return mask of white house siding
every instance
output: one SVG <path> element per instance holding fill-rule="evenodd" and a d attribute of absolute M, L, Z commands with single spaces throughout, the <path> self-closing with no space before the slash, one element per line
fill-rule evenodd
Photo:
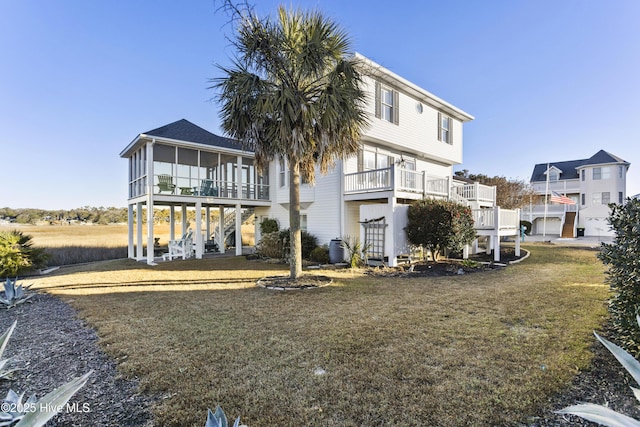
<path fill-rule="evenodd" d="M 362 204 L 359 210 L 359 218 L 360 222 L 384 217 L 387 225 L 385 229 L 385 243 L 384 254 L 388 259 L 388 266 L 397 266 L 397 257 L 401 254 L 407 254 L 410 252 L 405 230 L 408 220 L 407 216 L 408 206 L 403 204 L 393 206 L 389 204 Z M 364 234 L 360 239 L 364 241 Z"/>
<path fill-rule="evenodd" d="M 462 123 L 453 117 L 453 144 L 438 141 L 438 110 L 426 103 L 410 96 L 403 92 L 401 88 L 394 87 L 393 84 L 382 83 L 399 92 L 399 124 L 395 124 L 375 117 L 375 80 L 371 78 L 365 78 L 365 89 L 371 95 L 366 106 L 371 118 L 371 125 L 365 132 L 365 138 L 374 141 L 384 141 L 384 144 L 398 151 L 406 151 L 410 153 L 418 153 L 422 156 L 449 164 L 460 164 L 462 160 Z M 418 104 L 422 105 L 422 114 L 418 110 Z"/>
<path fill-rule="evenodd" d="M 561 231 L 561 219 L 556 217 L 546 217 L 546 229 L 545 226 L 545 222 L 544 218 L 539 218 L 534 220 L 532 224 L 533 231 L 532 232 L 533 234 L 542 235 L 543 233 L 546 235 L 560 235 Z"/>
<path fill-rule="evenodd" d="M 610 203 L 619 203 L 619 193 L 622 192 L 623 200 L 626 196 L 626 167 L 618 164 L 601 164 L 599 165 L 590 165 L 580 169 L 585 172 L 585 181 L 580 181 L 581 193 L 585 195 L 585 205 L 580 204 L 579 226 L 584 227 L 586 236 L 610 236 L 614 234 L 607 221 L 610 213 L 610 210 L 606 204 L 593 204 L 594 193 L 610 192 Z M 598 167 L 609 167 L 611 176 L 607 179 L 593 180 L 593 169 Z M 620 177 L 619 167 L 623 167 L 622 177 Z"/>

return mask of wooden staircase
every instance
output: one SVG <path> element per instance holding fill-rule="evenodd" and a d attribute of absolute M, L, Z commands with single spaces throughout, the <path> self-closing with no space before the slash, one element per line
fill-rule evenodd
<path fill-rule="evenodd" d="M 561 236 L 563 238 L 574 238 L 574 229 L 575 224 L 576 212 L 566 212 L 565 217 L 565 221 L 563 225 Z"/>

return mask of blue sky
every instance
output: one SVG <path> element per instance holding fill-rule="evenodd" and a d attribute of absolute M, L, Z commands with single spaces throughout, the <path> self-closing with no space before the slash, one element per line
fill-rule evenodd
<path fill-rule="evenodd" d="M 630 162 L 627 195 L 640 194 L 640 147 L 637 126 L 640 107 L 640 2 L 636 0 L 492 0 L 408 1 L 394 3 L 371 1 L 318 0 L 283 3 L 304 9 L 317 8 L 338 22 L 351 36 L 355 50 L 476 117 L 464 128 L 464 168 L 476 173 L 528 180 L 535 163 L 588 158 L 602 148 Z M 80 1 L 0 0 L 0 151 L 3 160 L 0 206 L 54 209 L 88 206 L 126 206 L 127 162 L 117 154 L 140 133 L 183 118 L 220 135 L 217 104 L 210 102 L 209 79 L 220 75 L 214 64 L 229 65 L 233 54 L 227 38 L 233 35 L 227 16 L 217 12 L 214 0 L 167 1 L 147 0 Z M 255 0 L 259 14 L 273 13 L 280 2 Z"/>

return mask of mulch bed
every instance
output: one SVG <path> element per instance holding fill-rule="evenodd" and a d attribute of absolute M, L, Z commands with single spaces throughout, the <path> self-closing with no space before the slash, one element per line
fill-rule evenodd
<path fill-rule="evenodd" d="M 257 286 L 274 290 L 295 290 L 312 289 L 326 286 L 332 283 L 332 279 L 330 277 L 319 275 L 304 275 L 294 280 L 287 276 L 269 276 L 262 278 L 257 281 Z"/>
<path fill-rule="evenodd" d="M 121 378 L 116 369 L 116 363 L 99 349 L 97 333 L 83 321 L 78 319 L 75 310 L 55 296 L 40 292 L 28 302 L 8 310 L 0 307 L 0 333 L 4 333 L 17 318 L 17 325 L 9 341 L 3 357 L 15 357 L 13 366 L 23 368 L 13 373 L 11 381 L 0 381 L 0 397 L 4 398 L 10 388 L 19 393 L 25 392 L 25 399 L 34 393 L 38 399 L 72 379 L 94 370 L 86 385 L 73 396 L 69 403 L 77 403 L 78 411 L 63 411 L 50 420 L 47 426 L 153 426 L 150 408 L 155 399 L 139 393 L 136 381 L 128 381 Z"/>

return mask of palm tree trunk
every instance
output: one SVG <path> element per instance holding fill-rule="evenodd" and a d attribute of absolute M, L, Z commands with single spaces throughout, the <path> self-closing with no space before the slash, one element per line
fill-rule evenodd
<path fill-rule="evenodd" d="M 302 252 L 301 241 L 300 218 L 300 166 L 299 161 L 295 161 L 291 158 L 290 167 L 290 195 L 289 199 L 290 239 L 290 278 L 295 279 L 299 277 L 302 273 Z"/>

